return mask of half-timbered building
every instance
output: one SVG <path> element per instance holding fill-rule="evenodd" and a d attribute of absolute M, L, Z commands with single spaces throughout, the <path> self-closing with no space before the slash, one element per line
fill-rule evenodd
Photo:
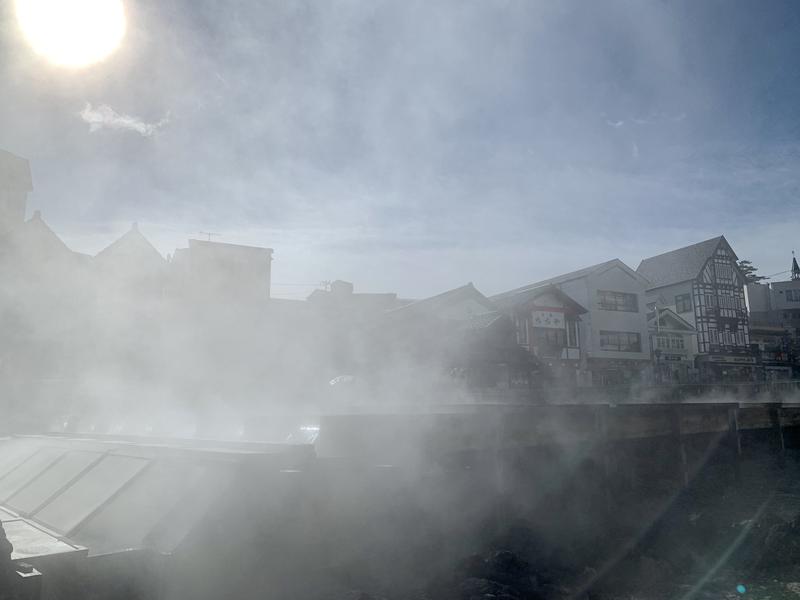
<path fill-rule="evenodd" d="M 751 380 L 755 378 L 756 361 L 750 346 L 750 329 L 744 293 L 745 280 L 737 265 L 738 258 L 724 236 L 720 236 L 643 260 L 636 271 L 650 282 L 648 289 L 648 302 L 657 306 L 669 308 L 695 327 L 697 338 L 697 366 L 702 380 L 712 382 L 718 381 Z"/>

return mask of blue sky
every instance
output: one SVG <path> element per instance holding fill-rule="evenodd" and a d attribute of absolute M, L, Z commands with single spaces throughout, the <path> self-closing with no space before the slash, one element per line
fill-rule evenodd
<path fill-rule="evenodd" d="M 788 269 L 792 248 L 799 250 L 800 128 L 800 6 L 795 2 L 722 0 L 566 2 L 443 0 L 439 2 L 355 0 L 336 2 L 290 1 L 126 0 L 130 29 L 120 51 L 101 65 L 75 72 L 58 70 L 35 58 L 18 35 L 11 8 L 0 9 L 0 79 L 4 84 L 0 115 L 0 147 L 32 159 L 36 189 L 31 202 L 75 250 L 96 252 L 136 222 L 165 255 L 201 231 L 220 232 L 220 240 L 274 247 L 274 281 L 295 284 L 340 278 L 355 281 L 357 289 L 425 296 L 471 281 L 489 294 L 617 256 L 635 267 L 643 257 L 724 233 L 740 256 L 750 258 L 765 275 Z M 276 295 L 300 297 L 308 288 L 277 285 Z"/>

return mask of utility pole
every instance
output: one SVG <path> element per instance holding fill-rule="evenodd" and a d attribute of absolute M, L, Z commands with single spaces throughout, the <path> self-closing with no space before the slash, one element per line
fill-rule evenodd
<path fill-rule="evenodd" d="M 222 235 L 220 233 L 210 232 L 200 231 L 199 234 L 207 237 L 207 241 L 211 241 L 211 237 L 213 236 L 217 236 L 218 237 Z"/>

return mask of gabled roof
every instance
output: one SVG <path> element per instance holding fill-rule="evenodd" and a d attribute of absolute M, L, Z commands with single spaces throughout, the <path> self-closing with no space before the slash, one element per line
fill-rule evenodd
<path fill-rule="evenodd" d="M 28 161 L 9 152 L 4 150 L 0 150 L 0 188 L 9 188 L 26 191 L 33 191 L 31 172 Z"/>
<path fill-rule="evenodd" d="M 737 258 L 724 236 L 718 236 L 707 240 L 642 260 L 636 271 L 649 280 L 651 289 L 661 287 L 695 279 L 699 276 L 706 263 L 722 242 L 731 252 L 735 261 Z"/>
<path fill-rule="evenodd" d="M 693 326 L 674 311 L 665 307 L 659 307 L 654 311 L 647 314 L 648 325 L 655 329 L 656 325 L 656 314 L 658 314 L 659 323 L 661 323 L 666 319 L 667 319 L 673 322 L 675 326 L 668 329 L 679 331 L 684 331 L 693 332 L 697 329 Z M 666 327 L 664 324 L 662 327 Z"/>
<path fill-rule="evenodd" d="M 502 298 L 535 289 L 536 288 L 549 285 L 557 285 L 586 277 L 592 274 L 596 274 L 604 272 L 612 268 L 616 267 L 620 268 L 633 278 L 646 284 L 647 280 L 619 259 L 616 258 L 611 260 L 547 279 L 492 296 L 491 300 L 495 302 Z"/>
<path fill-rule="evenodd" d="M 117 258 L 130 259 L 134 259 L 138 261 L 147 261 L 156 262 L 162 264 L 166 263 L 165 259 L 158 251 L 140 231 L 136 223 L 134 223 L 129 231 L 105 248 L 96 255 L 95 259 L 101 261 Z"/>
<path fill-rule="evenodd" d="M 536 299 L 546 294 L 553 294 L 568 307 L 578 314 L 585 314 L 588 310 L 578 303 L 556 286 L 551 284 L 546 284 L 541 286 L 515 293 L 506 293 L 490 298 L 495 305 L 502 310 L 511 310 L 525 308 L 529 305 L 536 305 Z"/>
<path fill-rule="evenodd" d="M 463 331 L 475 331 L 487 329 L 493 326 L 499 321 L 505 319 L 510 319 L 504 314 L 496 311 L 473 315 L 466 320 L 460 323 L 460 329 Z"/>
<path fill-rule="evenodd" d="M 496 311 L 496 306 L 470 282 L 465 285 L 422 300 L 419 300 L 389 311 L 390 314 L 422 313 L 435 314 L 439 311 L 460 301 L 466 299 L 471 299 L 475 300 L 485 308 L 487 313 Z"/>
<path fill-rule="evenodd" d="M 20 260 L 36 262 L 66 259 L 70 261 L 75 260 L 80 262 L 86 257 L 71 250 L 47 224 L 42 217 L 38 209 L 29 220 L 25 221 L 21 227 L 12 234 L 9 239 L 12 251 L 18 253 Z"/>

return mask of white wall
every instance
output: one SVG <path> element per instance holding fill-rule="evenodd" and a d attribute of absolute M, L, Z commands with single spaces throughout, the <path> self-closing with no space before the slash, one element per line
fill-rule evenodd
<path fill-rule="evenodd" d="M 695 316 L 693 308 L 690 312 L 678 313 L 676 305 L 676 297 L 680 295 L 688 294 L 691 303 L 693 302 L 692 289 L 692 281 L 675 284 L 654 290 L 648 293 L 648 302 L 656 301 L 659 307 L 671 309 L 693 326 L 695 326 Z"/>
<path fill-rule="evenodd" d="M 588 358 L 646 360 L 650 359 L 649 338 L 646 315 L 646 296 L 644 283 L 618 266 L 613 266 L 603 272 L 590 274 L 583 278 L 563 283 L 558 286 L 577 302 L 589 310 L 587 314 L 581 316 L 581 347 Z M 641 341 L 641 352 L 622 352 L 602 350 L 600 346 L 600 330 L 631 332 L 639 333 Z M 604 290 L 637 294 L 639 312 L 612 311 L 601 309 L 597 294 L 598 290 Z"/>
<path fill-rule="evenodd" d="M 780 311 L 794 309 L 800 309 L 800 302 L 791 302 L 786 300 L 786 290 L 800 290 L 800 280 L 793 281 L 777 282 L 771 284 L 772 290 L 771 299 L 772 305 L 772 309 Z"/>

